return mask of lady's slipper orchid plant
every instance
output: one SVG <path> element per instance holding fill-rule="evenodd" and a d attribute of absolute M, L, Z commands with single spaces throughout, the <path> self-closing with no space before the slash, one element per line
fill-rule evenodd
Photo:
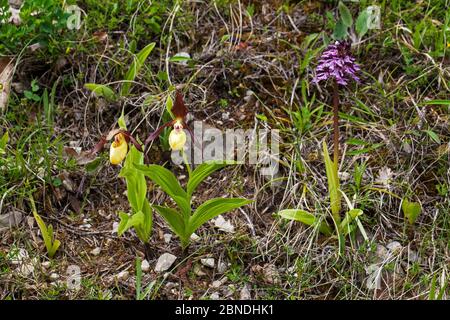
<path fill-rule="evenodd" d="M 107 141 L 114 139 L 110 148 L 110 162 L 115 165 L 120 164 L 125 158 L 125 162 L 118 176 L 126 180 L 128 201 L 131 209 L 129 213 L 119 212 L 120 222 L 118 229 L 119 236 L 128 230 L 133 228 L 141 241 L 148 245 L 151 236 L 153 221 L 153 210 L 159 213 L 166 221 L 172 230 L 180 239 L 183 250 L 189 246 L 192 234 L 209 220 L 219 215 L 248 204 L 253 201 L 242 198 L 215 198 L 206 201 L 195 209 L 193 207 L 192 194 L 200 183 L 212 173 L 221 169 L 231 163 L 225 162 L 205 162 L 192 171 L 187 160 L 186 165 L 189 175 L 189 180 L 183 190 L 176 176 L 170 171 L 162 166 L 154 164 L 150 165 L 144 165 L 144 154 L 150 142 L 160 135 L 163 129 L 169 126 L 174 126 L 169 135 L 169 144 L 173 151 L 183 150 L 187 139 L 184 129 L 188 130 L 193 140 L 193 132 L 186 124 L 186 118 L 188 111 L 184 103 L 181 93 L 177 91 L 174 105 L 171 111 L 175 119 L 164 124 L 148 137 L 143 146 L 124 128 L 113 130 L 97 144 L 90 154 L 95 154 L 103 148 Z M 177 207 L 152 204 L 147 197 L 147 184 L 144 177 L 149 178 L 165 192 L 176 203 Z M 134 144 L 129 147 L 128 142 Z"/>

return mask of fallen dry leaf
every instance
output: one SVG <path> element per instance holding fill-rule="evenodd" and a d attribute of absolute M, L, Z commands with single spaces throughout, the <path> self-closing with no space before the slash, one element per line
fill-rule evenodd
<path fill-rule="evenodd" d="M 9 97 L 10 93 L 10 89 L 13 73 L 13 60 L 7 57 L 2 57 L 0 60 L 0 111 L 3 111 L 6 107 Z"/>
<path fill-rule="evenodd" d="M 70 147 L 66 147 L 65 146 L 64 151 L 68 156 L 72 157 L 76 160 L 79 165 L 84 165 L 89 163 L 95 160 L 96 156 L 96 154 L 91 152 L 92 151 L 81 151 L 79 154 L 74 148 Z"/>

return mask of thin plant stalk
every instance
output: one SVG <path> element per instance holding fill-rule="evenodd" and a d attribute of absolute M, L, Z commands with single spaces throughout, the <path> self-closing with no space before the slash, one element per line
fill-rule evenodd
<path fill-rule="evenodd" d="M 192 171 L 190 166 L 189 163 L 187 156 L 184 150 L 184 149 L 180 152 L 182 152 L 182 156 L 188 172 L 189 177 L 191 177 Z"/>
<path fill-rule="evenodd" d="M 336 80 L 334 80 L 333 83 L 333 115 L 334 147 L 334 151 L 333 158 L 335 167 L 336 165 L 336 171 L 338 167 L 339 155 L 339 101 L 338 84 Z"/>

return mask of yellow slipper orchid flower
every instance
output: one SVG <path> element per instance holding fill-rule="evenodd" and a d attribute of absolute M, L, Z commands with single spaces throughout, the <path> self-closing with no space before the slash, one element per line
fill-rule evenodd
<path fill-rule="evenodd" d="M 125 158 L 127 154 L 128 150 L 128 144 L 126 140 L 125 135 L 122 133 L 117 133 L 119 134 L 115 135 L 113 143 L 111 144 L 110 151 L 110 160 L 111 164 L 116 165 L 120 164 Z"/>

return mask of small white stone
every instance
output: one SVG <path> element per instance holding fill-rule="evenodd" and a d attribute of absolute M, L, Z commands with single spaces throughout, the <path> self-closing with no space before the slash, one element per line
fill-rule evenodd
<path fill-rule="evenodd" d="M 105 210 L 103 209 L 99 209 L 98 212 L 99 215 L 103 217 L 106 217 L 107 215 Z"/>
<path fill-rule="evenodd" d="M 114 233 L 118 233 L 119 222 L 118 224 L 118 222 L 114 222 L 113 225 L 112 231 L 113 235 Z"/>
<path fill-rule="evenodd" d="M 382 245 L 377 245 L 376 254 L 377 257 L 382 261 L 387 259 L 389 255 L 389 253 L 387 249 Z"/>
<path fill-rule="evenodd" d="M 93 249 L 90 253 L 90 254 L 94 256 L 98 256 L 100 254 L 101 250 L 101 248 L 99 247 L 97 247 Z"/>
<path fill-rule="evenodd" d="M 72 192 L 74 191 L 74 188 L 73 183 L 71 179 L 64 179 L 62 182 L 62 184 L 67 191 Z"/>
<path fill-rule="evenodd" d="M 263 269 L 263 273 L 266 283 L 273 284 L 279 284 L 280 282 L 280 276 L 278 271 L 275 265 L 271 264 L 265 264 L 262 269 Z"/>
<path fill-rule="evenodd" d="M 164 253 L 159 257 L 155 267 L 155 271 L 158 272 L 162 272 L 167 270 L 170 268 L 177 258 L 177 257 L 169 253 Z"/>
<path fill-rule="evenodd" d="M 128 279 L 129 277 L 129 272 L 125 270 L 117 274 L 117 279 L 120 280 L 124 281 Z"/>
<path fill-rule="evenodd" d="M 51 273 L 50 276 L 50 280 L 55 281 L 59 279 L 59 275 L 56 273 Z"/>
<path fill-rule="evenodd" d="M 91 229 L 92 227 L 92 225 L 88 223 L 84 224 L 79 227 L 82 229 L 86 229 L 84 230 L 88 229 Z"/>
<path fill-rule="evenodd" d="M 196 241 L 200 240 L 200 237 L 195 233 L 194 233 L 190 236 L 190 240 L 192 241 Z"/>
<path fill-rule="evenodd" d="M 41 264 L 43 268 L 48 269 L 50 266 L 51 262 L 50 261 L 46 261 Z"/>
<path fill-rule="evenodd" d="M 172 238 L 172 234 L 167 234 L 169 233 L 163 235 L 163 236 L 165 243 L 168 243 L 166 244 L 170 243 L 170 242 Z"/>
<path fill-rule="evenodd" d="M 220 273 L 225 273 L 228 267 L 226 263 L 222 261 L 218 263 L 217 271 Z"/>
<path fill-rule="evenodd" d="M 206 276 L 207 275 L 202 269 L 199 265 L 196 264 L 193 269 L 194 274 L 200 277 Z"/>
<path fill-rule="evenodd" d="M 351 175 L 347 172 L 339 172 L 338 174 L 340 179 L 343 181 L 346 181 L 350 179 Z"/>
<path fill-rule="evenodd" d="M 392 241 L 386 246 L 389 251 L 394 254 L 395 254 L 399 253 L 402 249 L 402 245 L 397 241 Z"/>
<path fill-rule="evenodd" d="M 141 270 L 144 272 L 148 272 L 150 268 L 149 262 L 145 259 L 141 262 Z"/>
<path fill-rule="evenodd" d="M 408 260 L 411 262 L 418 262 L 420 260 L 419 257 L 418 253 L 412 250 L 409 250 L 408 253 Z"/>
<path fill-rule="evenodd" d="M 19 266 L 18 270 L 19 274 L 23 277 L 27 277 L 31 275 L 34 271 L 34 266 L 32 263 L 28 262 L 29 263 L 24 263 Z"/>
<path fill-rule="evenodd" d="M 212 288 L 216 288 L 216 289 L 221 287 L 221 286 L 227 282 L 227 277 L 226 277 L 222 278 L 223 279 L 213 281 L 211 285 Z"/>
<path fill-rule="evenodd" d="M 201 263 L 205 266 L 210 268 L 214 268 L 215 264 L 215 262 L 214 258 L 203 258 L 205 259 L 201 259 Z"/>
<path fill-rule="evenodd" d="M 216 292 L 215 292 L 211 294 L 210 297 L 211 300 L 219 300 L 220 298 L 219 294 Z"/>
<path fill-rule="evenodd" d="M 234 233 L 234 227 L 230 222 L 225 219 L 224 219 L 222 215 L 220 215 L 214 220 L 215 227 L 219 228 L 219 230 L 229 233 Z"/>

